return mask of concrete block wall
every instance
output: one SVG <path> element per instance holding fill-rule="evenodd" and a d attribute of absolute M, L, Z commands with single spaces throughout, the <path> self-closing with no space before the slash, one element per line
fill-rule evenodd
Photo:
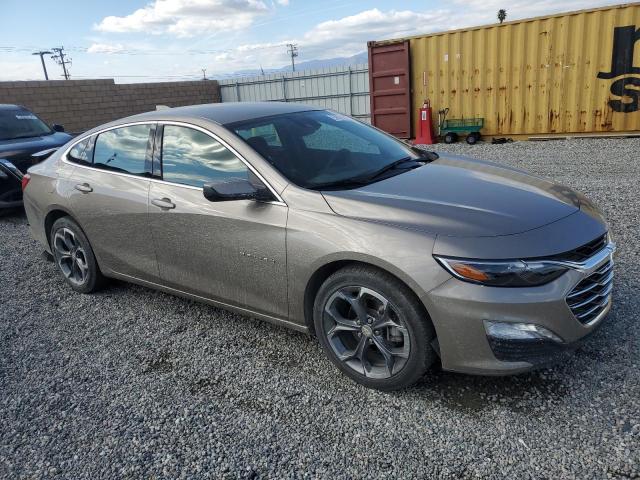
<path fill-rule="evenodd" d="M 102 80 L 69 80 L 0 82 L 0 103 L 17 104 L 27 107 L 49 124 L 55 123 L 63 125 L 68 132 L 79 133 L 104 123 L 123 117 L 156 109 L 156 105 L 166 105 L 172 107 L 208 103 L 219 103 L 221 99 L 218 81 L 212 80 L 152 83 L 116 84 L 111 78 Z"/>

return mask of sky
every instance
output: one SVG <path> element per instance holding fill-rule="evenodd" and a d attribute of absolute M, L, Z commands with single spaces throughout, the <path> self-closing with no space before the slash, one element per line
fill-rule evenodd
<path fill-rule="evenodd" d="M 365 51 L 367 40 L 378 40 L 493 23 L 500 8 L 507 9 L 507 21 L 541 15 L 621 3 L 621 1 L 585 0 L 544 0 L 540 1 L 506 0 L 450 0 L 446 2 L 427 0 L 364 1 L 334 0 L 146 0 L 0 0 L 0 80 L 25 80 L 44 79 L 40 59 L 30 53 L 63 45 L 71 60 L 71 78 L 115 78 L 116 82 L 163 81 L 203 78 L 202 68 L 207 78 L 218 78 L 240 70 L 281 67 L 290 63 L 286 43 L 296 43 L 299 51 L 298 61 L 346 57 Z M 45 55 L 50 79 L 61 79 L 62 68 Z"/>

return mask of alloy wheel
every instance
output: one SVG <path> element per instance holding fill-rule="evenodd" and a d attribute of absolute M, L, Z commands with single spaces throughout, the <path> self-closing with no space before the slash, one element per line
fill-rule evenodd
<path fill-rule="evenodd" d="M 64 276 L 71 282 L 76 285 L 82 285 L 85 281 L 89 273 L 89 269 L 85 251 L 78 241 L 73 231 L 67 228 L 62 228 L 57 230 L 54 236 L 53 246 L 56 254 L 57 263 Z"/>
<path fill-rule="evenodd" d="M 323 313 L 323 326 L 328 342 L 338 359 L 350 368 L 369 378 L 383 379 L 388 378 L 400 372 L 408 360 L 410 352 L 410 342 L 409 331 L 395 307 L 381 294 L 365 287 L 357 286 L 342 287 L 331 295 L 325 305 Z"/>

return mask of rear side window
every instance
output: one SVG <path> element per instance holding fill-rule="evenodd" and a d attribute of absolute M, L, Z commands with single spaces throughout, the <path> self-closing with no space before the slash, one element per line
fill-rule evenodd
<path fill-rule="evenodd" d="M 93 161 L 94 167 L 112 171 L 142 176 L 148 175 L 148 166 L 146 162 L 150 139 L 150 125 L 135 125 L 107 131 L 98 135 L 95 143 Z"/>
<path fill-rule="evenodd" d="M 91 164 L 93 160 L 93 151 L 95 140 L 95 136 L 91 136 L 73 146 L 67 155 L 67 158 L 71 161 L 75 163 L 87 165 Z"/>
<path fill-rule="evenodd" d="M 249 179 L 249 171 L 244 163 L 222 144 L 203 132 L 191 128 L 169 125 L 165 125 L 162 144 L 162 167 L 163 177 L 165 181 L 198 187 L 214 181 L 235 178 Z"/>

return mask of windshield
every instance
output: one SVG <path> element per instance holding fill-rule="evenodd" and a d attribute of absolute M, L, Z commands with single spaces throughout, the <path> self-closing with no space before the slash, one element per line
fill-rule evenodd
<path fill-rule="evenodd" d="M 229 124 L 229 128 L 242 138 L 293 183 L 309 189 L 332 188 L 347 188 L 379 180 L 377 174 L 383 172 L 388 176 L 407 171 L 396 167 L 405 161 L 414 164 L 418 161 L 424 161 L 424 157 L 401 142 L 367 125 L 335 112 L 321 110 L 286 114 Z"/>
<path fill-rule="evenodd" d="M 0 140 L 7 140 L 21 138 L 35 137 L 43 135 L 47 135 L 53 133 L 51 128 L 30 111 L 23 109 L 13 109 L 9 110 L 0 110 Z"/>

